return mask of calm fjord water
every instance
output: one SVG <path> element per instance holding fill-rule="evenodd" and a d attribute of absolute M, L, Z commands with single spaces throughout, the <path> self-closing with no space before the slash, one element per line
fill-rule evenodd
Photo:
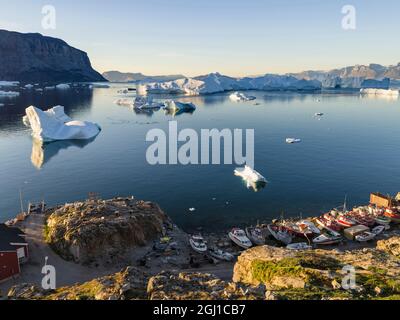
<path fill-rule="evenodd" d="M 293 94 L 250 92 L 257 97 L 258 106 L 254 102 L 236 103 L 230 101 L 227 93 L 193 98 L 180 98 L 181 101 L 192 101 L 198 106 L 194 114 L 167 115 L 161 110 L 152 114 L 136 114 L 132 109 L 114 104 L 119 95 L 120 85 L 113 85 L 111 89 L 78 90 L 46 92 L 42 94 L 25 92 L 16 99 L 0 100 L 7 105 L 0 107 L 0 222 L 13 217 L 19 212 L 19 189 L 22 190 L 24 203 L 45 199 L 50 205 L 63 203 L 86 198 L 89 192 L 96 192 L 104 198 L 120 195 L 134 195 L 139 198 L 158 202 L 180 227 L 191 230 L 201 227 L 207 231 L 274 218 L 284 212 L 285 216 L 296 215 L 316 215 L 340 205 L 347 193 L 350 204 L 366 204 L 371 191 L 394 193 L 400 190 L 400 151 L 398 140 L 400 133 L 400 101 L 361 97 L 357 94 Z M 198 131 L 203 128 L 255 128 L 255 168 L 269 180 L 267 187 L 256 193 L 246 188 L 241 179 L 233 175 L 234 165 L 200 165 L 188 166 L 176 165 L 152 166 L 146 163 L 145 153 L 149 143 L 145 142 L 146 132 L 152 128 L 167 129 L 169 120 L 178 120 L 178 128 L 192 128 Z M 84 142 L 58 142 L 47 145 L 44 149 L 32 141 L 30 133 L 21 120 L 25 107 L 32 104 L 44 109 L 59 104 L 66 106 L 66 112 L 74 118 L 97 122 L 104 129 L 95 140 Z M 299 137 L 304 142 L 290 146 L 285 143 L 285 137 Z M 318 111 L 326 115 L 318 120 L 313 115 Z M 197 208 L 195 212 L 188 212 L 191 207 Z"/>

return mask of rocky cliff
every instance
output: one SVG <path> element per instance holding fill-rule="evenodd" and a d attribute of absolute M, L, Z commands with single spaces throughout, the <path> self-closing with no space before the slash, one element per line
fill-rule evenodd
<path fill-rule="evenodd" d="M 99 263 L 113 263 L 127 259 L 127 253 L 136 247 L 146 245 L 149 241 L 158 237 L 163 233 L 165 225 L 169 224 L 169 219 L 157 205 L 150 202 L 138 201 L 132 198 L 118 198 L 107 200 L 90 200 L 64 205 L 53 212 L 47 219 L 47 225 L 45 229 L 47 242 L 57 253 L 65 259 L 84 264 Z"/>
<path fill-rule="evenodd" d="M 118 273 L 73 286 L 47 291 L 30 284 L 21 284 L 13 287 L 8 294 L 8 299 L 17 299 L 74 300 L 78 299 L 105 300 L 145 299 L 164 300 L 239 300 L 243 299 L 270 300 L 314 300 L 327 299 L 331 300 L 368 299 L 400 300 L 400 261 L 397 255 L 400 244 L 400 236 L 378 241 L 378 248 L 373 248 L 342 252 L 335 250 L 294 251 L 268 246 L 255 247 L 244 252 L 239 258 L 234 269 L 233 281 L 229 282 L 207 273 L 165 271 L 152 276 L 135 267 L 129 267 Z M 342 281 L 348 272 L 342 268 L 355 267 L 355 284 L 349 288 L 342 287 L 348 282 Z"/>
<path fill-rule="evenodd" d="M 12 32 L 4 30 L 0 30 L 0 80 L 15 80 L 23 82 L 67 82 L 106 81 L 101 75 L 92 68 L 90 61 L 86 53 L 70 46 L 65 42 L 59 39 L 49 37 L 36 33 L 25 34 L 16 32 Z"/>
<path fill-rule="evenodd" d="M 267 246 L 256 247 L 246 251 L 239 257 L 234 269 L 233 281 L 251 285 L 265 284 L 267 291 L 266 297 L 270 299 L 375 299 L 400 299 L 400 260 L 392 254 L 393 248 L 399 245 L 399 238 L 380 241 L 379 249 L 366 249 L 342 252 L 334 250 L 291 251 L 286 249 Z M 346 284 L 352 284 L 344 278 L 349 274 L 350 267 L 355 269 L 354 287 L 346 288 Z"/>

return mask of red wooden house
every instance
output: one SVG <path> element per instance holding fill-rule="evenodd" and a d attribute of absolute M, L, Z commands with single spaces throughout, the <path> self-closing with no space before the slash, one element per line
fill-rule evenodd
<path fill-rule="evenodd" d="M 19 274 L 21 270 L 20 269 L 20 265 L 28 260 L 29 256 L 28 244 L 24 238 L 24 234 L 19 228 L 9 227 L 4 224 L 0 224 L 0 282 L 8 279 Z"/>

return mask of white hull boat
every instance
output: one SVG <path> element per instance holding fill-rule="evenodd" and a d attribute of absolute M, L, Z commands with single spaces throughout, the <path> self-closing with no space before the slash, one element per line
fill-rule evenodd
<path fill-rule="evenodd" d="M 278 226 L 274 225 L 268 225 L 267 227 L 272 236 L 277 240 L 287 245 L 291 243 L 293 239 L 292 235 L 282 228 Z"/>
<path fill-rule="evenodd" d="M 198 235 L 194 235 L 190 237 L 189 241 L 190 245 L 195 252 L 202 254 L 207 252 L 207 246 L 202 236 Z"/>
<path fill-rule="evenodd" d="M 248 237 L 253 244 L 258 245 L 264 245 L 265 243 L 265 238 L 261 229 L 259 228 L 258 228 L 249 227 L 245 229 L 247 237 Z"/>
<path fill-rule="evenodd" d="M 366 231 L 356 236 L 355 235 L 355 240 L 359 242 L 365 242 L 373 240 L 376 236 L 377 235 L 371 232 Z"/>
<path fill-rule="evenodd" d="M 231 240 L 236 244 L 241 247 L 245 249 L 252 247 L 252 242 L 248 238 L 243 230 L 236 228 L 234 228 L 228 235 Z"/>
<path fill-rule="evenodd" d="M 212 248 L 210 248 L 208 252 L 209 252 L 210 256 L 216 259 L 226 261 L 232 261 L 234 258 L 235 257 L 231 254 L 220 249 Z"/>

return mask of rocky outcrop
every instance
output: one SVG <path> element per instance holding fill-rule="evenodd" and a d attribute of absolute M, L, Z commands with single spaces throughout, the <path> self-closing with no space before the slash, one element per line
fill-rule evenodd
<path fill-rule="evenodd" d="M 114 263 L 118 261 L 126 261 L 128 252 L 138 246 L 143 246 L 163 233 L 166 225 L 170 223 L 168 218 L 158 205 L 150 202 L 138 201 L 133 198 L 117 198 L 109 200 L 91 200 L 64 205 L 51 213 L 47 219 L 46 240 L 56 252 L 65 259 L 84 264 L 97 263 Z"/>
<path fill-rule="evenodd" d="M 0 30 L 0 79 L 25 82 L 65 82 L 106 81 L 101 75 L 92 68 L 90 61 L 86 53 L 70 46 L 62 40 L 41 35 L 37 33 L 30 33 L 26 34 L 4 30 Z"/>
<path fill-rule="evenodd" d="M 251 285 L 265 284 L 267 291 L 267 297 L 277 299 L 363 299 L 400 297 L 400 261 L 395 257 L 377 249 L 367 249 L 344 252 L 321 250 L 304 251 L 298 252 L 285 249 L 267 246 L 260 246 L 246 251 L 239 257 L 234 269 L 233 281 Z M 346 276 L 350 267 L 355 269 L 355 285 L 346 289 Z"/>
<path fill-rule="evenodd" d="M 63 287 L 55 290 L 43 290 L 42 288 L 29 284 L 21 284 L 13 287 L 8 294 L 8 298 L 12 300 L 117 300 L 140 299 L 147 299 L 146 288 L 148 280 L 148 275 L 133 267 L 129 267 L 118 273 L 112 275 L 99 278 L 85 283 L 67 287 Z"/>
<path fill-rule="evenodd" d="M 149 279 L 147 290 L 149 299 L 154 300 L 238 300 L 242 299 L 253 300 L 257 300 L 264 299 L 265 293 L 264 286 L 255 286 L 243 285 L 236 283 L 222 281 L 218 278 L 210 274 L 198 273 L 180 273 L 164 272 Z"/>
<path fill-rule="evenodd" d="M 400 236 L 396 236 L 385 240 L 381 240 L 377 242 L 377 249 L 388 253 L 392 255 L 396 256 L 400 258 Z"/>

